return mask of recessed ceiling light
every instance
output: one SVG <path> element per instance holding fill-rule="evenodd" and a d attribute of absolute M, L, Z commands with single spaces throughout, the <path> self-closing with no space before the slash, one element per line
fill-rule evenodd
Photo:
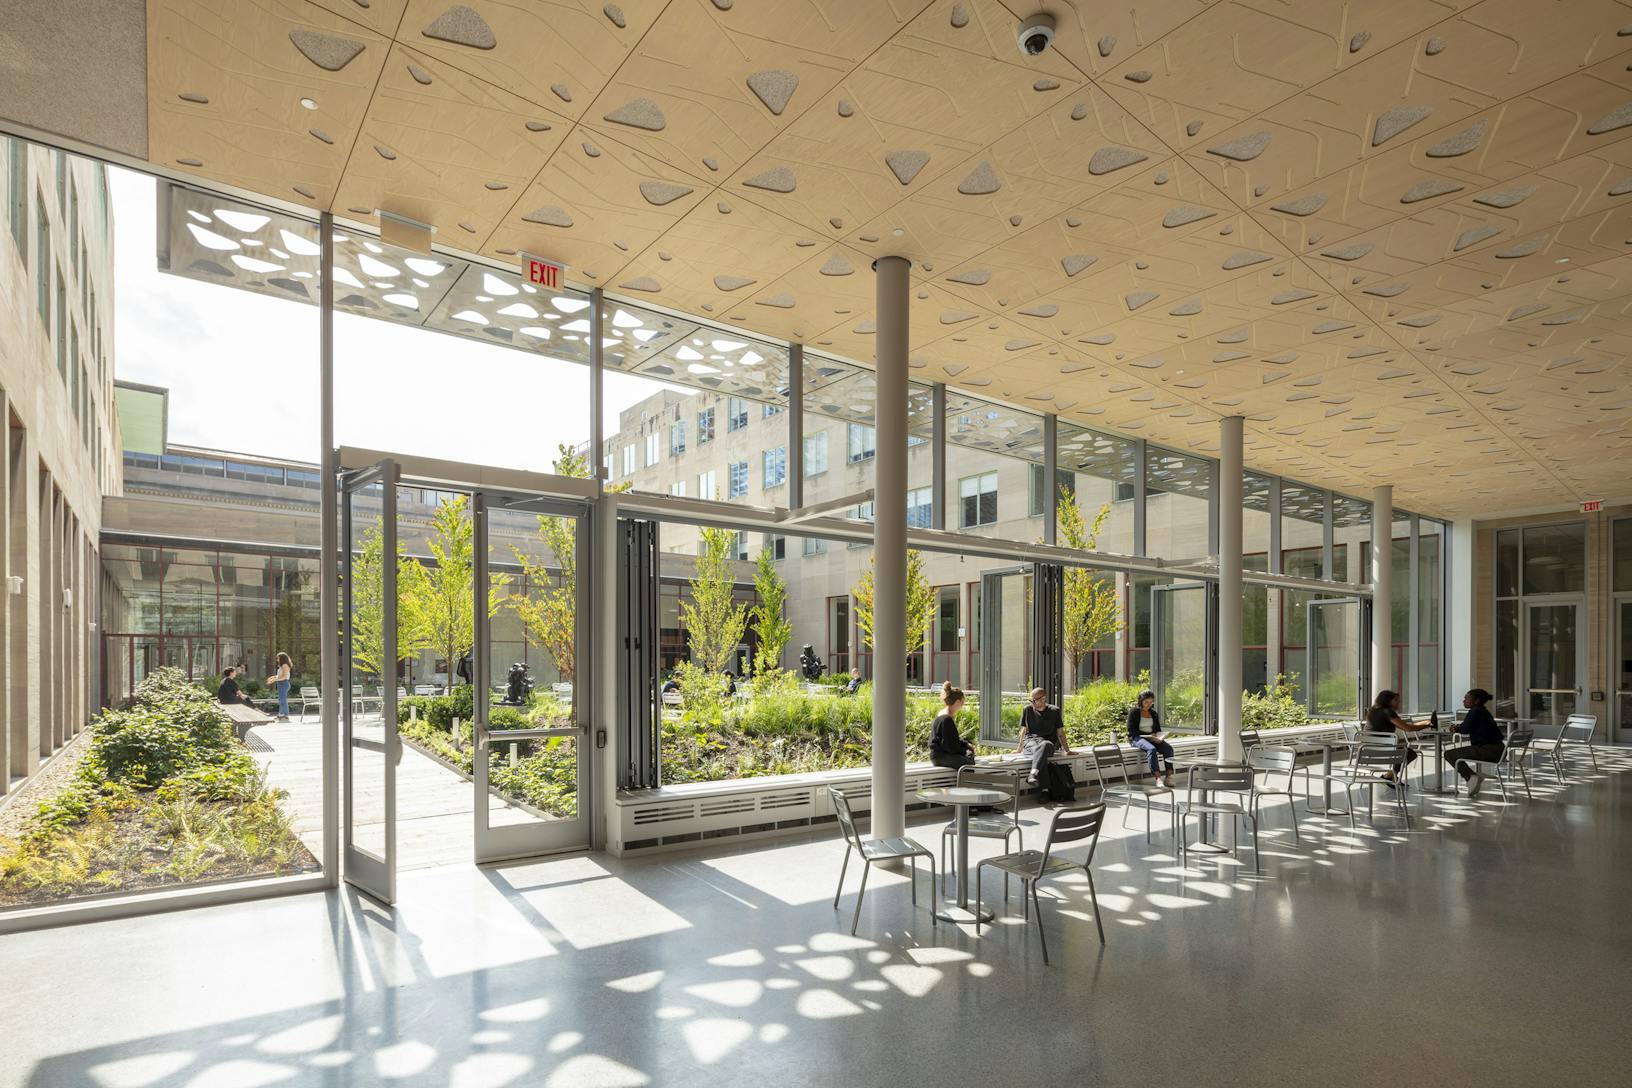
<path fill-rule="evenodd" d="M 1570 258 L 1566 257 L 1561 257 L 1563 258 L 1559 258 L 1554 262 L 1561 264 L 1565 263 L 1569 263 Z"/>
<path fill-rule="evenodd" d="M 309 97 L 304 97 L 300 99 L 300 105 L 308 110 L 318 110 L 318 104 L 315 100 Z"/>

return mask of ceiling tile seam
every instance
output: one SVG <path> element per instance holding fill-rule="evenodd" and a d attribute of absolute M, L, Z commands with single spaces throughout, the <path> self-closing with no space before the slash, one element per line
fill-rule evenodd
<path fill-rule="evenodd" d="M 1468 399 L 1446 379 L 1403 344 L 1376 319 L 1363 309 L 1354 306 L 1360 319 L 1371 324 L 1374 330 L 1394 344 L 1399 351 L 1410 356 L 1442 385 L 1452 397 L 1465 406 L 1466 410 L 1485 424 L 1488 433 L 1499 439 L 1535 465 L 1541 472 L 1555 480 L 1569 492 L 1571 488 L 1516 439 L 1506 435 L 1496 421 L 1492 419 L 1480 408 Z M 1347 298 L 1301 254 L 1294 254 L 1294 260 L 1298 261 L 1312 277 L 1325 285 L 1337 297 Z M 1258 221 L 1256 216 L 1243 209 L 1243 213 Z M 1231 203 L 1236 203 L 1226 194 Z"/>
<path fill-rule="evenodd" d="M 1450 122 L 1433 129 L 1425 131 L 1403 146 L 1427 143 L 1435 136 L 1441 136 L 1449 130 L 1458 130 L 1466 127 L 1469 116 L 1508 105 L 1526 96 L 1532 95 L 1567 80 L 1581 75 L 1585 72 L 1585 68 L 1575 68 L 1570 71 L 1551 79 L 1544 80 L 1529 87 L 1520 89 L 1458 120 Z M 1384 56 L 1388 52 L 1384 50 L 1367 59 L 1340 71 L 1324 79 L 1297 95 L 1291 95 L 1244 118 L 1227 128 L 1227 132 L 1252 121 L 1262 119 L 1264 115 L 1302 95 L 1312 92 L 1316 87 Z M 1374 154 L 1363 154 L 1360 158 L 1327 173 L 1310 178 L 1288 189 L 1282 197 L 1330 180 L 1351 170 L 1372 158 L 1379 157 Z M 1622 142 L 1632 137 L 1632 127 L 1620 130 L 1615 130 L 1618 134 L 1611 139 L 1595 146 L 1604 147 Z M 1598 63 L 1603 63 L 1611 59 L 1618 59 L 1632 54 L 1632 46 L 1615 53 L 1611 53 Z M 1591 151 L 1584 151 L 1577 155 L 1557 161 L 1550 165 L 1555 166 L 1572 161 L 1584 155 L 1591 155 Z M 1506 180 L 1511 181 L 1521 177 L 1540 172 L 1539 170 L 1531 170 Z M 1453 17 L 1458 18 L 1476 8 L 1469 8 Z M 1188 161 L 1189 152 L 1178 152 Z M 1408 218 L 1410 213 L 1402 213 L 1401 218 Z M 1198 156 L 1197 161 L 1206 162 L 1204 157 Z M 1482 0 L 1481 6 L 1494 0 Z M 1399 222 L 1398 218 L 1389 222 Z"/>
<path fill-rule="evenodd" d="M 369 119 L 372 114 L 389 63 L 391 46 L 395 45 L 408 9 L 406 2 L 399 14 L 397 27 L 384 39 L 389 43 L 386 47 L 386 55 L 383 59 L 370 92 L 367 103 L 362 112 L 342 166 L 337 176 L 335 187 L 328 200 L 328 210 L 332 216 L 336 211 L 341 192 L 345 185 L 350 165 Z M 311 6 L 317 6 L 309 0 L 305 1 Z M 369 30 L 375 34 L 379 32 Z"/>

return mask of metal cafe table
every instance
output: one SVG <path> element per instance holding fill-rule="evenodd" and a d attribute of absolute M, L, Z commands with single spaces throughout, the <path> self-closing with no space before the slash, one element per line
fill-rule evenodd
<path fill-rule="evenodd" d="M 952 923 L 973 923 L 977 918 L 968 901 L 968 876 L 969 812 L 971 808 L 1001 805 L 1010 799 L 1001 791 L 952 786 L 948 787 L 929 787 L 918 790 L 915 796 L 921 801 L 953 807 L 956 815 L 957 907 L 945 907 L 937 912 L 937 917 Z M 980 913 L 980 921 L 991 921 L 995 916 L 993 911 L 983 908 Z"/>

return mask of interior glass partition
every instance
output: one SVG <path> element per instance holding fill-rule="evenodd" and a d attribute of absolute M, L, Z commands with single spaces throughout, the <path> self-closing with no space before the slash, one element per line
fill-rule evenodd
<path fill-rule="evenodd" d="M 1216 727 L 1217 656 L 1211 633 L 1216 629 L 1217 583 L 1182 582 L 1153 588 L 1150 592 L 1152 623 L 1152 686 L 1165 729 L 1189 732 L 1212 732 Z"/>
<path fill-rule="evenodd" d="M 1365 621 L 1365 603 L 1356 598 L 1313 599 L 1306 604 L 1308 675 L 1305 690 L 1305 704 L 1312 717 L 1358 720 L 1369 701 L 1366 695 L 1363 661 L 1369 653 L 1367 625 Z"/>

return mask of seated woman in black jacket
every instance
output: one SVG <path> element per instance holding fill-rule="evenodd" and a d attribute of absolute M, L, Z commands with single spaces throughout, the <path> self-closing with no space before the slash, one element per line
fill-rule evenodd
<path fill-rule="evenodd" d="M 929 744 L 931 760 L 936 767 L 955 769 L 975 763 L 974 746 L 963 739 L 957 728 L 956 717 L 963 707 L 965 699 L 964 693 L 949 682 L 945 682 L 941 691 L 945 709 L 933 722 Z"/>
<path fill-rule="evenodd" d="M 1155 708 L 1155 693 L 1149 689 L 1140 693 L 1137 703 L 1129 712 L 1127 718 L 1127 728 L 1130 744 L 1144 752 L 1152 775 L 1168 787 L 1172 786 L 1172 761 L 1175 751 L 1166 740 L 1161 724 L 1159 713 Z"/>
<path fill-rule="evenodd" d="M 1464 720 L 1455 727 L 1456 733 L 1468 735 L 1470 744 L 1447 751 L 1444 758 L 1469 784 L 1469 797 L 1477 797 L 1485 775 L 1465 766 L 1458 765 L 1459 760 L 1496 763 L 1502 759 L 1505 749 L 1503 734 L 1487 706 L 1492 697 L 1490 692 L 1475 687 L 1464 695 L 1463 706 L 1468 710 Z"/>

